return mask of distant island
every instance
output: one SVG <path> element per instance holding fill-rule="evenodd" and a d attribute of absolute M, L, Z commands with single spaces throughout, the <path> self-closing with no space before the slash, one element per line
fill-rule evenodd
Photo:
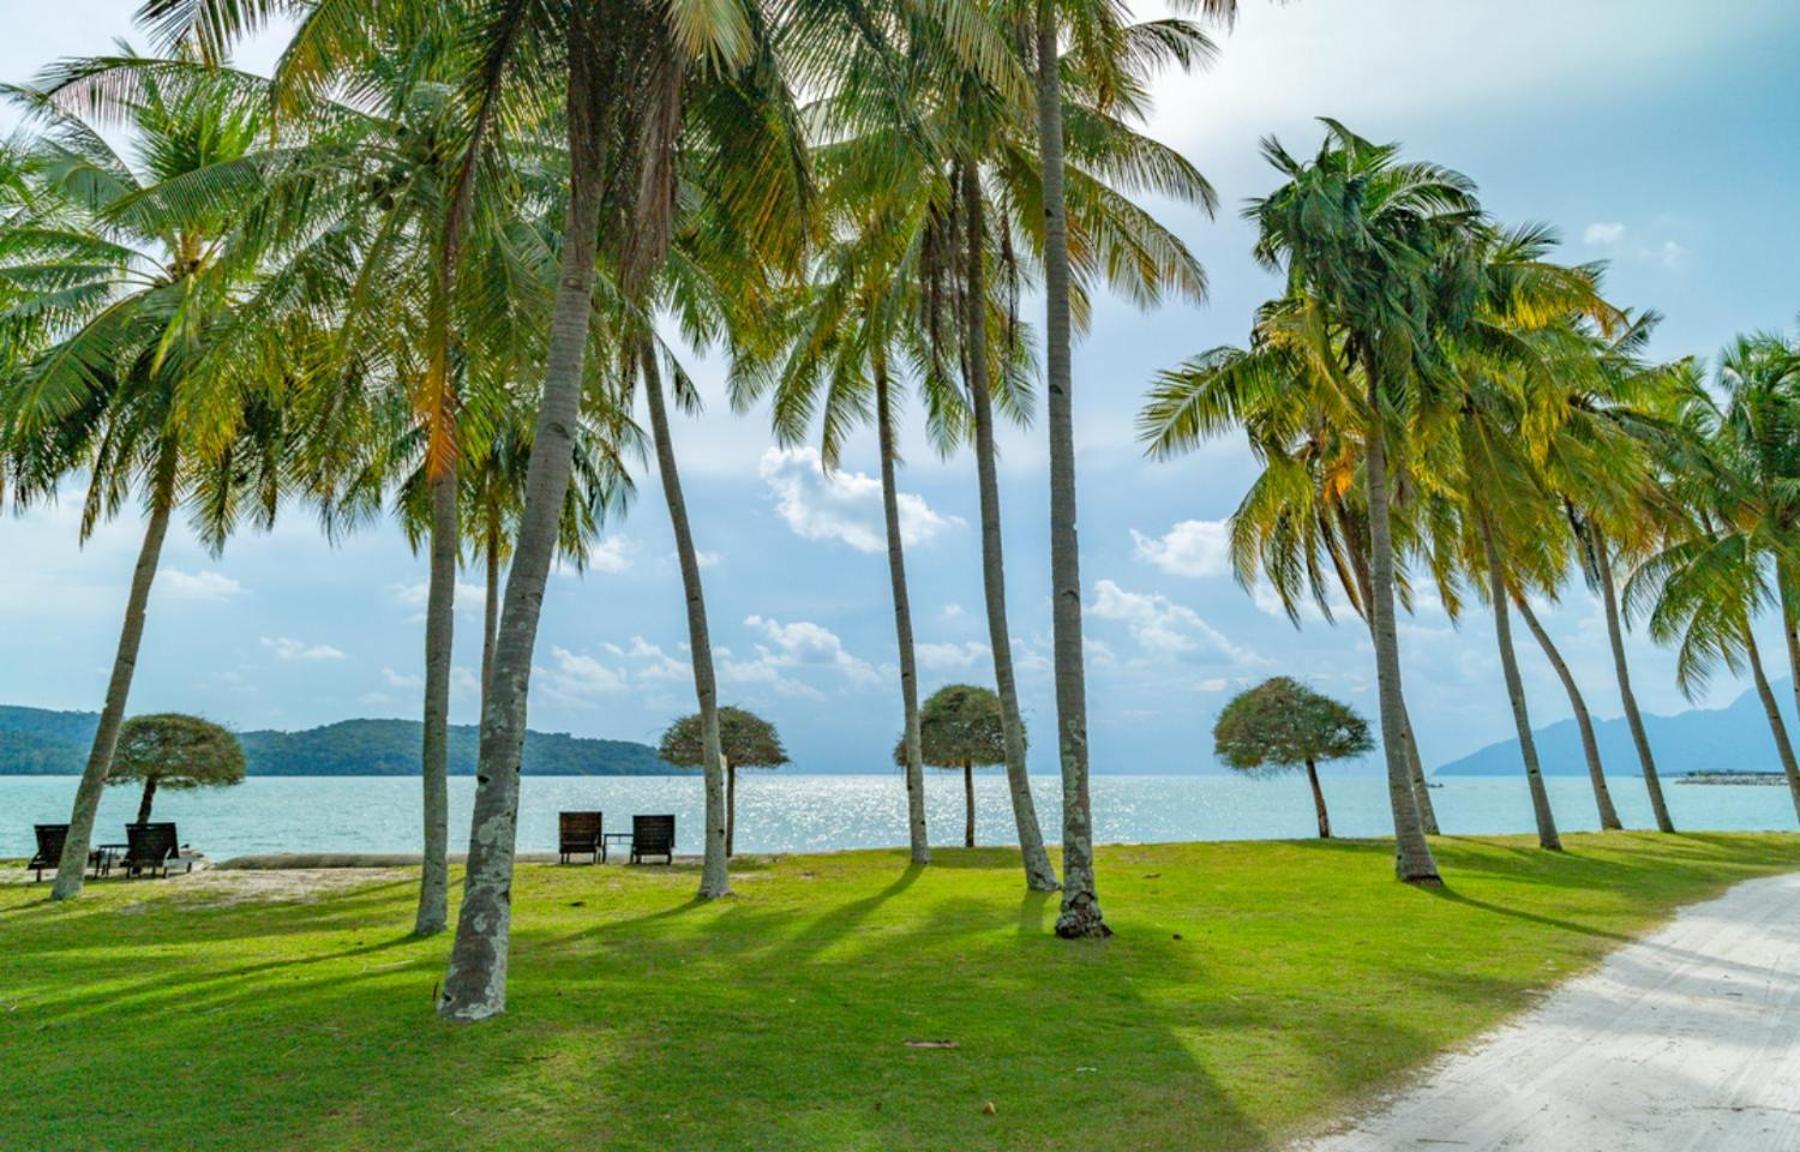
<path fill-rule="evenodd" d="M 1694 709 L 1668 716 L 1644 715 L 1645 726 L 1660 774 L 1670 779 L 1706 774 L 1779 776 L 1780 765 L 1770 728 L 1755 691 L 1747 691 L 1721 709 Z M 1570 776 L 1586 774 L 1577 725 L 1571 718 L 1533 731 L 1545 775 Z M 1505 775 L 1523 772 L 1518 742 L 1508 739 L 1440 766 L 1434 776 Z M 1595 719 L 1596 736 L 1606 772 L 1622 776 L 1641 776 L 1640 763 L 1626 722 L 1621 718 Z M 1796 723 L 1793 695 L 1788 681 L 1774 685 L 1780 710 L 1791 730 Z M 1589 700 L 1597 707 L 1605 698 L 1606 684 L 1593 687 Z"/>
<path fill-rule="evenodd" d="M 1677 783 L 1709 785 L 1785 785 L 1787 778 L 1780 772 L 1706 771 L 1689 773 L 1678 778 Z"/>
<path fill-rule="evenodd" d="M 352 719 L 301 731 L 256 730 L 238 733 L 246 752 L 247 774 L 266 776 L 401 776 L 418 774 L 422 725 L 418 721 L 387 719 Z M 97 725 L 97 714 L 0 705 L 0 775 L 61 775 L 81 773 Z M 620 776 L 667 775 L 678 771 L 660 759 L 653 748 L 643 743 L 530 731 L 525 742 L 522 772 L 538 776 Z M 464 776 L 474 774 L 478 750 L 478 729 L 465 725 L 450 728 L 449 773 Z"/>

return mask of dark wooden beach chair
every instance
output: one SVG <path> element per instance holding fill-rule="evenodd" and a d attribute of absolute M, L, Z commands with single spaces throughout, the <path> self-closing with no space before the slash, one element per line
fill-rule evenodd
<path fill-rule="evenodd" d="M 643 863 L 646 857 L 659 857 L 672 864 L 675 841 L 675 817 L 671 815 L 633 815 L 633 834 L 630 861 L 634 864 Z"/>
<path fill-rule="evenodd" d="M 566 811 L 559 813 L 559 853 L 562 864 L 569 864 L 571 856 L 589 854 L 593 863 L 602 862 L 606 857 L 602 811 Z"/>
<path fill-rule="evenodd" d="M 185 863 L 180 854 L 177 827 L 173 822 L 155 822 L 144 824 L 130 824 L 126 826 L 127 848 L 123 862 L 128 879 L 147 874 L 153 877 L 166 877 L 172 865 Z M 184 865 L 191 871 L 192 863 L 189 859 Z"/>
<path fill-rule="evenodd" d="M 55 870 L 59 865 L 70 826 L 66 824 L 35 824 L 34 829 L 37 850 L 26 866 L 35 872 L 34 882 L 41 881 L 45 869 Z M 88 864 L 95 869 L 97 879 L 103 866 L 103 854 L 98 851 L 89 851 Z"/>

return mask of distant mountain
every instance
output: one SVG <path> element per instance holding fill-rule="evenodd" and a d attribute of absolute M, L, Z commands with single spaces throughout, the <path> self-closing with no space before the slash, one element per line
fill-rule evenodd
<path fill-rule="evenodd" d="M 274 776 L 413 775 L 418 773 L 422 725 L 418 721 L 357 719 L 297 732 L 261 730 L 238 733 L 245 749 L 248 774 Z M 0 706 L 0 775 L 78 774 L 82 769 L 98 720 L 97 714 Z M 528 775 L 660 775 L 674 772 L 651 747 L 637 742 L 584 738 L 531 731 L 527 734 L 522 771 Z M 477 758 L 479 732 L 471 725 L 450 728 L 449 774 L 473 775 Z"/>
<path fill-rule="evenodd" d="M 1644 715 L 1645 726 L 1659 772 L 1673 776 L 1695 771 L 1781 771 L 1767 717 L 1755 691 L 1746 691 L 1730 704 L 1720 709 L 1695 709 L 1670 716 Z M 1579 775 L 1587 772 L 1577 726 L 1573 718 L 1533 731 L 1542 767 L 1546 775 Z M 1498 775 L 1519 773 L 1523 768 L 1517 739 L 1497 743 L 1435 769 L 1435 775 Z M 1595 721 L 1596 736 L 1605 770 L 1621 775 L 1641 775 L 1641 768 L 1627 722 L 1621 718 Z M 1786 725 L 1799 736 L 1790 681 L 1772 685 Z"/>

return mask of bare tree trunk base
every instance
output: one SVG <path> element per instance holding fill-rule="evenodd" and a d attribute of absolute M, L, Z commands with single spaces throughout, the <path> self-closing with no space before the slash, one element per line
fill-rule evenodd
<path fill-rule="evenodd" d="M 1064 939 L 1101 939 L 1111 937 L 1114 933 L 1102 917 L 1097 901 L 1079 898 L 1064 907 L 1055 925 L 1054 932 L 1057 937 Z"/>

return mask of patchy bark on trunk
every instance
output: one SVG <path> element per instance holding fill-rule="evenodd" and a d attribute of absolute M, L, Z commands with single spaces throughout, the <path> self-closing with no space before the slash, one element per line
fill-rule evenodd
<path fill-rule="evenodd" d="M 907 792 L 910 857 L 914 864 L 927 864 L 930 860 L 924 793 L 916 657 L 898 502 L 896 470 L 897 452 L 893 422 L 893 401 L 885 356 L 879 350 L 874 357 L 873 370 L 876 397 L 878 444 L 890 585 L 896 629 L 903 713 L 904 784 Z"/>
<path fill-rule="evenodd" d="M 483 646 L 480 707 L 485 714 L 491 682 L 500 611 L 501 563 L 499 556 L 502 537 L 498 509 L 489 509 L 486 548 Z"/>
<path fill-rule="evenodd" d="M 972 762 L 965 760 L 963 766 L 965 801 L 965 847 L 974 848 L 976 843 L 975 793 Z"/>
<path fill-rule="evenodd" d="M 1062 99 L 1055 4 L 1039 0 L 1035 26 L 1038 129 L 1041 161 L 1046 309 L 1046 376 L 1049 458 L 1053 652 L 1058 744 L 1062 781 L 1063 895 L 1055 932 L 1064 939 L 1112 935 L 1101 911 L 1093 865 L 1089 768 L 1072 398 L 1071 281 L 1066 208 Z"/>
<path fill-rule="evenodd" d="M 600 193 L 605 165 L 597 116 L 601 99 L 591 68 L 594 45 L 585 10 L 577 5 L 570 20 L 567 128 L 571 163 L 570 195 L 544 377 L 526 483 L 525 500 L 496 644 L 488 706 L 484 712 L 464 896 L 438 1007 L 441 1017 L 464 1021 L 482 1020 L 504 1011 L 510 936 L 510 904 L 516 839 L 519 780 L 533 652 L 545 587 L 558 540 L 561 511 L 573 466 L 573 452 L 595 275 Z"/>
<path fill-rule="evenodd" d="M 432 518 L 425 640 L 425 674 L 422 741 L 423 847 L 421 878 L 414 932 L 422 937 L 443 931 L 448 925 L 448 722 L 454 636 L 454 602 L 460 526 L 458 515 L 458 476 L 453 463 L 430 482 Z"/>
<path fill-rule="evenodd" d="M 1622 825 L 1612 801 L 1603 768 L 1593 724 L 1583 696 L 1567 664 L 1530 607 L 1525 597 L 1515 594 L 1512 600 L 1564 686 L 1577 722 L 1602 830 L 1620 830 Z"/>
<path fill-rule="evenodd" d="M 155 577 L 174 504 L 177 456 L 174 445 L 164 445 L 151 492 L 149 517 L 131 582 L 124 619 L 98 727 L 73 802 L 68 832 L 51 892 L 52 900 L 67 900 L 81 894 L 98 806 L 108 777 L 127 706 L 146 617 L 147 602 Z"/>
<path fill-rule="evenodd" d="M 154 776 L 146 776 L 144 780 L 135 822 L 140 826 L 149 823 L 151 817 L 154 799 L 158 785 L 158 779 Z"/>
<path fill-rule="evenodd" d="M 725 853 L 728 858 L 735 854 L 736 771 L 734 764 L 726 757 L 725 766 L 727 787 Z"/>

